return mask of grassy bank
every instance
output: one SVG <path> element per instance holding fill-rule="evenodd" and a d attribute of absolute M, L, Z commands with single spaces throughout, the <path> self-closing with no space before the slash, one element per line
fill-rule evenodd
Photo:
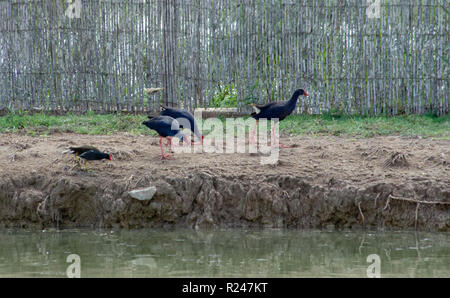
<path fill-rule="evenodd" d="M 280 123 L 280 130 L 282 134 L 319 136 L 324 135 L 366 137 L 397 135 L 415 137 L 420 136 L 426 138 L 431 137 L 445 139 L 450 139 L 450 116 L 436 117 L 430 115 L 420 116 L 416 115 L 391 117 L 369 117 L 334 115 L 327 114 L 323 115 L 301 115 L 291 116 Z M 70 132 L 82 134 L 112 134 L 122 132 L 126 132 L 137 135 L 157 135 L 141 124 L 146 119 L 146 115 L 121 115 L 115 114 L 101 115 L 90 113 L 82 115 L 73 115 L 57 116 L 38 113 L 33 115 L 21 114 L 9 114 L 0 118 L 0 133 L 12 132 L 36 135 L 46 135 L 58 132 Z"/>

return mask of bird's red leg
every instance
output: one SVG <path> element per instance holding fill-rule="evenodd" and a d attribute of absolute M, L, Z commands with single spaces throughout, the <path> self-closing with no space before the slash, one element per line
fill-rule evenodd
<path fill-rule="evenodd" d="M 170 159 L 170 155 L 165 155 L 162 147 L 162 139 L 164 138 L 160 137 L 160 142 L 161 154 L 161 158 L 162 160 L 166 159 Z M 170 139 L 168 139 L 169 141 L 170 143 Z"/>
<path fill-rule="evenodd" d="M 188 136 L 186 135 L 184 135 L 184 143 L 183 141 L 184 146 L 188 146 L 192 144 L 194 144 L 193 140 L 190 141 Z"/>
<path fill-rule="evenodd" d="M 273 141 L 273 145 L 278 145 L 278 141 L 275 135 L 275 127 L 276 126 L 272 127 L 272 133 Z"/>
<path fill-rule="evenodd" d="M 281 148 L 291 148 L 290 146 L 279 143 L 275 135 L 275 126 L 272 127 L 272 132 L 274 141 L 273 143 L 274 145 L 278 145 Z"/>
<path fill-rule="evenodd" d="M 170 137 L 166 137 L 167 142 L 166 142 L 165 146 L 168 147 L 166 146 L 171 146 L 172 142 L 171 143 L 171 138 Z"/>
<path fill-rule="evenodd" d="M 195 136 L 192 140 L 192 144 L 195 146 L 199 146 L 198 145 L 202 146 L 203 144 L 203 136 L 200 137 L 200 142 L 195 142 L 194 140 Z"/>
<path fill-rule="evenodd" d="M 255 126 L 251 134 L 250 141 L 251 144 L 255 144 L 255 135 L 258 123 L 258 120 L 256 120 Z"/>

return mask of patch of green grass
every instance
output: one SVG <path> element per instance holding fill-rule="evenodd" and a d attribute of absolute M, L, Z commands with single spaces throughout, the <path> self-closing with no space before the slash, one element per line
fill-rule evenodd
<path fill-rule="evenodd" d="M 415 137 L 420 136 L 426 138 L 430 137 L 444 139 L 450 139 L 450 115 L 436 117 L 431 114 L 422 116 L 416 115 L 389 117 L 370 117 L 325 114 L 321 115 L 294 115 L 290 116 L 280 123 L 280 134 L 296 136 L 300 135 L 321 136 L 325 135 L 360 137 L 364 138 L 378 136 L 395 135 Z M 9 114 L 0 118 L 0 132 L 24 132 L 31 135 L 49 135 L 52 131 L 69 132 L 82 134 L 107 135 L 122 132 L 127 132 L 134 135 L 156 135 L 156 133 L 141 124 L 147 119 L 146 115 L 99 114 L 89 113 L 81 115 L 68 114 L 64 116 L 58 116 L 41 113 L 30 115 L 26 114 Z M 220 118 L 225 129 L 225 119 Z M 247 131 L 254 128 L 250 127 Z"/>
<path fill-rule="evenodd" d="M 424 137 L 432 137 L 450 139 L 450 116 L 435 117 L 430 115 L 418 116 L 420 115 L 414 115 L 390 117 L 373 117 L 351 116 L 339 115 L 335 117 L 328 115 L 320 115 L 304 116 L 300 115 L 298 116 L 290 116 L 280 123 L 280 130 L 285 133 L 293 135 L 333 135 L 337 136 L 370 137 L 392 135 L 408 136 L 413 137 L 419 136 Z"/>
<path fill-rule="evenodd" d="M 54 129 L 64 132 L 70 132 L 82 134 L 107 135 L 122 132 L 128 132 L 137 135 L 156 135 L 156 132 L 150 130 L 141 123 L 147 119 L 146 115 L 138 115 L 100 114 L 88 113 L 81 115 L 68 114 L 63 116 L 50 115 L 42 113 L 32 115 L 24 114 L 9 114 L 0 118 L 0 132 L 25 132 L 31 135 L 43 135 L 51 133 Z"/>

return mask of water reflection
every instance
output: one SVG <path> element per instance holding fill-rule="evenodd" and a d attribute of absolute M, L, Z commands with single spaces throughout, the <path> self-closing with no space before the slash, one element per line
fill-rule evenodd
<path fill-rule="evenodd" d="M 135 231 L 117 230 L 113 231 L 99 230 L 59 230 L 45 231 L 1 230 L 0 235 L 0 277 L 64 277 L 68 264 L 65 260 L 69 254 L 78 254 L 81 259 L 81 277 L 181 277 L 185 276 L 198 277 L 366 277 L 367 263 L 367 255 L 378 254 L 381 259 L 381 277 L 450 277 L 450 233 L 400 232 L 341 232 L 278 230 L 225 230 L 203 231 L 181 230 L 139 230 Z"/>

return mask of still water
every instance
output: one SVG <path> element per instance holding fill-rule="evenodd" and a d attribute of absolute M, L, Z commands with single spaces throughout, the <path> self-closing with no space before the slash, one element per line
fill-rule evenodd
<path fill-rule="evenodd" d="M 16 229 L 0 230 L 0 277 L 65 277 L 68 266 L 67 257 L 72 254 L 77 254 L 80 258 L 80 267 L 81 277 L 367 277 L 367 269 L 374 261 L 367 262 L 367 257 L 373 253 L 379 256 L 381 277 L 450 277 L 450 233 L 402 232 L 343 232 L 283 230 L 215 230 L 209 231 L 175 230 L 56 230 L 32 231 Z"/>

